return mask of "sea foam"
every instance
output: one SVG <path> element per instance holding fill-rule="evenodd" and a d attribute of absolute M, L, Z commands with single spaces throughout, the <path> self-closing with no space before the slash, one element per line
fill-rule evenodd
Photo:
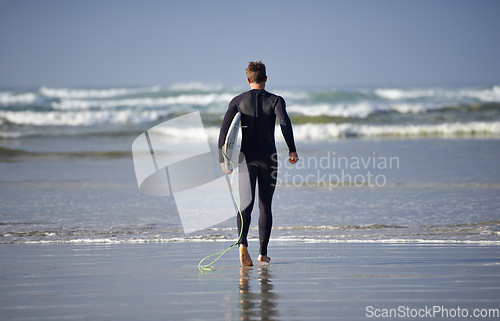
<path fill-rule="evenodd" d="M 452 137 L 457 136 L 500 136 L 500 122 L 476 122 L 460 123 L 462 122 L 425 125 L 361 125 L 348 123 L 340 124 L 304 124 L 294 126 L 294 135 L 296 140 L 307 141 L 326 141 L 332 139 L 347 137 L 411 137 L 434 136 Z"/>
<path fill-rule="evenodd" d="M 59 88 L 55 88 L 41 87 L 39 91 L 41 95 L 58 98 L 67 99 L 79 99 L 104 98 L 108 98 L 144 93 L 151 93 L 158 92 L 161 88 L 158 86 L 152 86 L 154 87 L 136 88 L 120 88 L 98 89 L 81 89 Z"/>

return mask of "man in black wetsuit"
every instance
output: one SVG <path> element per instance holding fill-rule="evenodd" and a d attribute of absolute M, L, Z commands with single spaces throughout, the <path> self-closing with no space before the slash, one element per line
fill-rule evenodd
<path fill-rule="evenodd" d="M 235 115 L 240 111 L 242 132 L 241 152 L 245 159 L 250 183 L 250 191 L 240 187 L 240 199 L 249 198 L 249 205 L 241 210 L 243 225 L 240 215 L 237 215 L 237 221 L 238 231 L 242 232 L 239 242 L 240 261 L 243 266 L 251 266 L 253 263 L 247 249 L 247 236 L 250 225 L 252 210 L 255 198 L 255 188 L 258 183 L 260 213 L 258 222 L 259 230 L 260 250 L 259 261 L 270 263 L 270 258 L 267 254 L 267 249 L 270 237 L 272 225 L 272 214 L 271 205 L 277 177 L 277 154 L 274 135 L 276 116 L 278 117 L 282 133 L 289 150 L 288 162 L 295 164 L 298 160 L 294 140 L 291 122 L 285 108 L 285 102 L 283 98 L 264 90 L 267 79 L 265 65 L 261 62 L 250 62 L 246 70 L 247 78 L 251 90 L 243 93 L 233 98 L 224 117 L 218 141 L 219 155 L 219 161 L 224 172 L 228 173 L 224 165 L 224 160 L 221 150 L 231 123 Z M 250 192 L 251 195 L 242 195 Z M 240 168 L 240 178 L 242 172 Z"/>

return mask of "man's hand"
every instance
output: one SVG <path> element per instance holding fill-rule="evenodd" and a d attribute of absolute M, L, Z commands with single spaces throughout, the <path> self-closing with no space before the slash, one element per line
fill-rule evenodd
<path fill-rule="evenodd" d="M 223 162 L 221 163 L 220 164 L 221 168 L 224 173 L 228 175 L 229 175 L 233 172 L 232 171 L 228 171 L 225 166 L 225 163 Z"/>
<path fill-rule="evenodd" d="M 290 154 L 289 152 L 289 157 L 288 159 L 289 163 L 294 164 L 299 160 L 298 154 L 295 152 L 291 152 Z"/>

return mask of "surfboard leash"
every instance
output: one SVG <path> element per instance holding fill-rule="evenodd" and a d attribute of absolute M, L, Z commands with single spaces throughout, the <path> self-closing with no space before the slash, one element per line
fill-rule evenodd
<path fill-rule="evenodd" d="M 241 238 L 243 229 L 243 218 L 239 204 L 234 193 L 233 182 L 234 175 L 235 171 L 235 167 L 232 161 L 230 161 L 233 170 L 231 174 L 230 183 L 231 194 L 237 206 L 238 211 L 242 223 L 238 238 L 236 242 L 226 249 L 209 255 L 200 260 L 198 264 L 198 269 L 201 273 L 205 273 L 211 271 L 212 271 L 211 265 L 213 264 L 228 251 L 238 244 Z M 214 260 L 207 264 L 203 265 L 204 261 L 214 256 L 218 256 Z"/>

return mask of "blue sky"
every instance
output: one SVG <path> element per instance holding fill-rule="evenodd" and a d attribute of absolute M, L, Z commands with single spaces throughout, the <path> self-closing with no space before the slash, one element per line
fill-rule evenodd
<path fill-rule="evenodd" d="M 0 0 L 0 86 L 50 86 L 55 87 L 168 85 L 180 82 L 198 82 L 228 86 L 245 86 L 244 70 L 249 60 L 262 60 L 268 67 L 269 84 L 275 87 L 423 86 L 428 85 L 487 85 L 500 83 L 500 1 L 474 0 L 427 1 L 423 0 L 387 1 L 217 1 L 37 0 Z"/>

